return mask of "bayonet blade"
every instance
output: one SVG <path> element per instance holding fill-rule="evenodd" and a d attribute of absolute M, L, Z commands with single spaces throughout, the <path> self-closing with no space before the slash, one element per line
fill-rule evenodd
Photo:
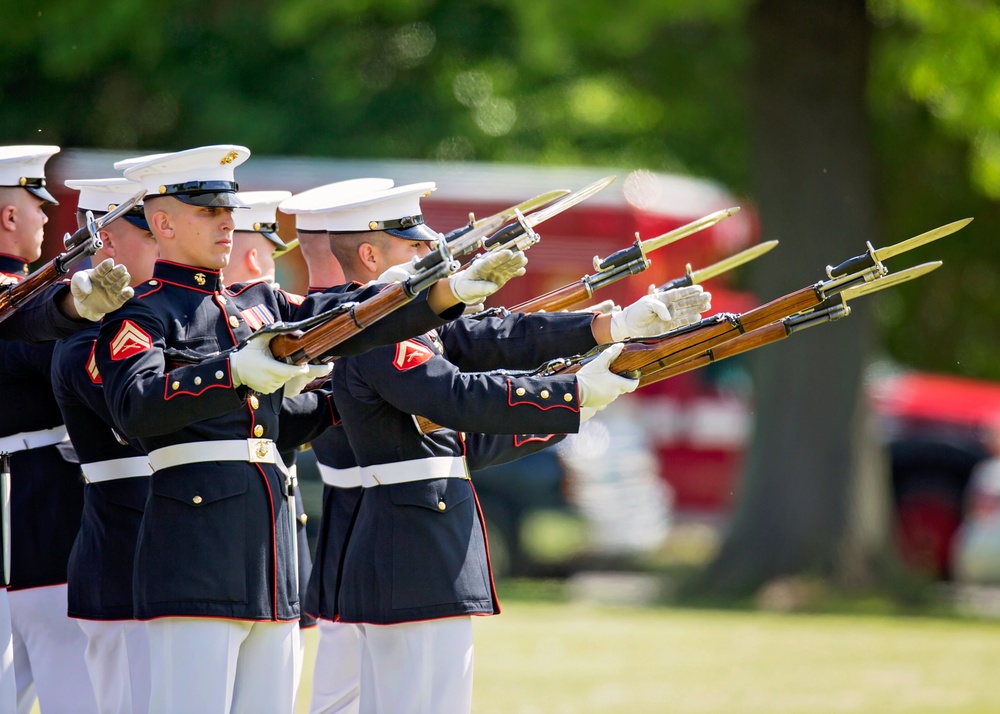
<path fill-rule="evenodd" d="M 744 250 L 714 264 L 691 272 L 692 283 L 699 283 L 725 273 L 739 266 L 749 262 L 765 254 L 778 245 L 778 240 L 771 240 Z"/>
<path fill-rule="evenodd" d="M 603 178 L 577 191 L 571 193 L 523 217 L 527 227 L 531 228 L 579 203 L 602 190 L 612 183 L 617 178 L 612 175 Z"/>
<path fill-rule="evenodd" d="M 707 228 L 731 216 L 740 211 L 740 207 L 731 207 L 710 214 L 660 235 L 640 242 L 643 254 L 650 252 Z"/>
<path fill-rule="evenodd" d="M 64 239 L 64 247 L 68 249 L 73 248 L 89 235 L 96 235 L 102 229 L 137 206 L 147 192 L 144 188 L 108 212 L 99 217 L 88 220 L 88 224 L 71 235 L 67 233 Z"/>
<path fill-rule="evenodd" d="M 969 217 L 939 227 L 891 246 L 875 249 L 875 256 L 879 261 L 883 261 L 956 232 L 972 222 L 973 218 Z"/>
<path fill-rule="evenodd" d="M 514 219 L 518 210 L 523 214 L 528 214 L 537 210 L 570 193 L 567 189 L 558 189 L 547 192 L 526 200 L 516 205 L 484 218 L 472 221 L 473 228 L 488 223 L 499 227 Z"/>
<path fill-rule="evenodd" d="M 93 223 L 96 227 L 99 230 L 130 211 L 142 200 L 147 190 L 143 189 L 138 192 L 125 201 L 118 205 L 110 211 L 95 219 Z"/>
<path fill-rule="evenodd" d="M 940 267 L 944 263 L 941 261 L 931 261 L 880 277 L 870 281 L 846 288 L 840 294 L 843 300 L 847 301 L 865 295 L 880 291 L 925 275 Z"/>
<path fill-rule="evenodd" d="M 954 233 L 968 225 L 974 219 L 970 217 L 949 223 L 893 245 L 875 249 L 867 243 L 868 252 L 847 260 L 835 267 L 827 266 L 827 274 L 831 279 L 880 265 L 883 261 Z"/>
<path fill-rule="evenodd" d="M 543 207 L 551 206 L 554 200 L 565 198 L 571 193 L 567 190 L 557 189 L 532 198 L 487 217 L 473 221 L 472 226 L 461 229 L 457 229 L 445 236 L 448 249 L 453 257 L 459 257 L 481 247 L 483 239 L 500 230 L 505 225 L 527 210 L 536 212 Z"/>

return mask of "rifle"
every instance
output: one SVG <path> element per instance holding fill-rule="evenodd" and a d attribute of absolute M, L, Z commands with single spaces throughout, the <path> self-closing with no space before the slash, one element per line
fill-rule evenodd
<path fill-rule="evenodd" d="M 276 322 L 265 326 L 236 345 L 231 351 L 244 346 L 246 342 L 261 333 L 277 333 L 269 345 L 273 357 L 291 364 L 333 362 L 334 356 L 326 354 L 333 348 L 412 300 L 439 280 L 457 272 L 460 266 L 452 256 L 445 241 L 438 240 L 434 251 L 414 262 L 414 273 L 404 281 L 391 284 L 376 295 L 361 302 L 344 303 L 331 310 L 295 323 Z"/>
<path fill-rule="evenodd" d="M 595 274 L 585 276 L 577 281 L 510 308 L 512 312 L 560 311 L 590 299 L 596 290 L 622 279 L 646 270 L 652 262 L 646 257 L 647 253 L 672 243 L 717 223 L 740 211 L 739 207 L 731 207 L 708 215 L 656 237 L 644 240 L 636 232 L 634 244 L 628 248 L 620 250 L 603 259 L 595 255 L 593 263 Z M 768 248 L 753 254 L 753 258 L 777 244 L 772 242 Z"/>
<path fill-rule="evenodd" d="M 445 242 L 452 243 L 473 230 L 482 231 L 482 238 L 499 229 L 517 216 L 518 212 L 527 213 L 547 205 L 571 192 L 564 189 L 559 189 L 544 193 L 492 215 L 481 219 L 476 219 L 473 213 L 469 213 L 469 220 L 468 224 L 444 234 Z"/>
<path fill-rule="evenodd" d="M 851 311 L 848 301 L 917 278 L 942 266 L 942 261 L 934 261 L 909 268 L 876 280 L 849 288 L 829 299 L 823 305 L 800 314 L 790 316 L 771 324 L 745 333 L 716 347 L 665 368 L 649 370 L 644 368 L 640 377 L 640 387 L 648 385 L 778 341 L 804 329 L 820 324 L 835 321 L 850 315 Z"/>
<path fill-rule="evenodd" d="M 91 210 L 86 213 L 86 225 L 72 234 L 66 233 L 63 240 L 65 251 L 20 281 L 4 287 L 0 293 L 0 322 L 7 318 L 26 302 L 43 290 L 66 276 L 72 268 L 84 259 L 93 255 L 104 246 L 98 234 L 100 230 L 138 205 L 146 191 L 142 190 L 107 213 L 95 219 Z"/>
<path fill-rule="evenodd" d="M 886 280 L 888 270 L 881 261 L 881 257 L 891 257 L 955 232 L 969 223 L 968 219 L 955 222 L 877 251 L 871 250 L 867 255 L 875 256 L 873 264 L 850 274 L 841 275 L 795 291 L 742 314 L 720 313 L 662 335 L 625 340 L 626 347 L 611 366 L 612 371 L 623 376 L 641 379 L 646 374 L 663 373 L 662 379 L 674 374 L 666 371 L 689 360 L 703 360 L 689 363 L 692 369 L 712 361 L 705 353 L 730 355 L 719 346 L 778 322 L 769 332 L 759 332 L 736 345 L 744 351 L 774 341 L 808 325 L 838 319 L 846 314 L 843 308 L 830 301 L 832 297 L 844 292 L 855 297 L 917 277 L 939 266 L 916 266 L 878 287 L 873 282 Z M 575 357 L 555 359 L 535 370 L 517 373 L 526 376 L 544 376 L 577 371 L 608 346 L 600 345 L 587 353 Z M 441 427 L 417 415 L 415 419 L 422 433 L 428 433 Z M 811 312 L 812 316 L 796 317 Z"/>
<path fill-rule="evenodd" d="M 564 211 L 607 187 L 615 180 L 615 176 L 609 176 L 598 180 L 583 188 L 562 197 L 554 202 L 527 215 L 516 208 L 513 210 L 516 220 L 482 241 L 479 247 L 486 251 L 507 249 L 524 251 L 541 239 L 533 228 L 540 223 Z"/>

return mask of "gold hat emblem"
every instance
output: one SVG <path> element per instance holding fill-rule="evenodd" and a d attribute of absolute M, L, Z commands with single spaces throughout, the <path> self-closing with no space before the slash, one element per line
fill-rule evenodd
<path fill-rule="evenodd" d="M 225 165 L 233 162 L 239 155 L 237 151 L 233 150 L 228 153 L 220 159 L 220 164 Z"/>
<path fill-rule="evenodd" d="M 193 276 L 196 283 L 200 286 L 206 285 L 206 278 L 205 274 L 199 272 Z"/>
<path fill-rule="evenodd" d="M 376 221 L 370 221 L 368 225 L 369 225 L 370 230 L 376 230 L 378 227 L 378 222 Z"/>
<path fill-rule="evenodd" d="M 116 204 L 111 203 L 110 205 L 109 203 L 107 209 L 109 212 L 114 210 L 117 207 Z"/>
<path fill-rule="evenodd" d="M 27 178 L 25 177 L 20 177 L 19 180 L 19 185 L 24 187 L 27 183 Z"/>
<path fill-rule="evenodd" d="M 261 223 L 259 222 L 255 222 L 253 226 L 253 230 L 258 232 L 261 228 Z"/>
<path fill-rule="evenodd" d="M 165 194 L 167 190 L 167 186 L 162 185 L 160 186 L 159 186 L 158 190 L 160 194 Z"/>

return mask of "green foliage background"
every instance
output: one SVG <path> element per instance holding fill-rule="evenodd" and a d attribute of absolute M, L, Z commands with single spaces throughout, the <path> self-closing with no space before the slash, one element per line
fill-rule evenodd
<path fill-rule="evenodd" d="M 749 47 L 745 19 L 752 0 L 635 0 L 627 4 L 590 0 L 228 0 L 151 3 L 138 0 L 47 2 L 5 4 L 6 39 L 0 46 L 0 143 L 50 143 L 64 146 L 168 151 L 207 143 L 241 143 L 260 154 L 612 165 L 690 173 L 718 179 L 751 199 L 747 103 Z M 878 304 L 888 353 L 913 366 L 999 379 L 996 289 L 1000 252 L 991 234 L 999 214 L 1000 178 L 1000 8 L 982 0 L 869 0 L 869 15 L 876 28 L 870 88 L 885 243 L 893 242 L 966 215 L 977 216 L 973 226 L 915 259 L 945 258 L 947 269 L 888 293 Z"/>

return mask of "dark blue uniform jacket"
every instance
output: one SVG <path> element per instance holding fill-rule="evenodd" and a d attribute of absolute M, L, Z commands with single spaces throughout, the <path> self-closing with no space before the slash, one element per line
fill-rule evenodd
<path fill-rule="evenodd" d="M 278 417 L 282 401 L 282 390 L 270 395 L 254 395 L 245 387 L 233 388 L 228 356 L 216 354 L 231 347 L 265 323 L 276 320 L 293 321 L 312 316 L 350 300 L 361 300 L 376 294 L 384 285 L 356 289 L 344 285 L 307 298 L 292 296 L 261 282 L 223 288 L 218 272 L 162 261 L 157 262 L 153 279 L 136 291 L 136 297 L 104 321 L 95 351 L 110 411 L 123 437 L 136 437 L 147 453 L 166 446 L 216 440 L 279 439 Z M 291 538 L 285 480 L 279 469 L 272 464 L 209 460 L 173 467 L 154 472 L 139 538 L 134 581 L 135 612 L 140 619 L 164 616 L 203 616 L 257 620 L 293 620 L 299 617 L 298 591 L 291 559 Z M 429 310 L 424 295 L 334 349 L 337 354 L 356 353 L 436 327 L 446 321 Z M 168 368 L 164 355 L 166 347 L 205 357 L 197 364 Z M 459 305 L 444 316 L 449 319 L 462 312 Z"/>

